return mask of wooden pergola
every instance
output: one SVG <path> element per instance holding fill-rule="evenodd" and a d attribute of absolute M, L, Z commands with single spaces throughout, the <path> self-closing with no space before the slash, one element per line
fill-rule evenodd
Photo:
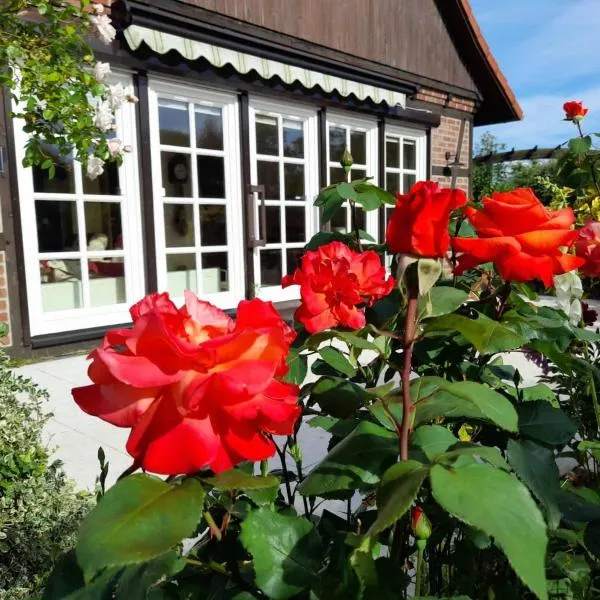
<path fill-rule="evenodd" d="M 538 160 L 560 158 L 568 151 L 560 145 L 553 148 L 540 148 L 536 146 L 530 149 L 518 150 L 513 149 L 509 151 L 496 153 L 490 153 L 474 157 L 473 163 L 477 165 L 484 165 L 495 164 L 525 160 Z"/>

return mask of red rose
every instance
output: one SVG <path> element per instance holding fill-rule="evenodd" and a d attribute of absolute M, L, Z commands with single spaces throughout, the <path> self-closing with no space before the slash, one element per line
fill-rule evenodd
<path fill-rule="evenodd" d="M 397 194 L 397 202 L 387 227 L 386 236 L 387 245 L 390 251 L 395 254 L 408 254 L 431 258 L 439 258 L 446 255 L 450 242 L 448 230 L 449 219 L 451 211 L 465 204 L 468 199 L 462 190 L 454 189 L 441 189 L 437 183 L 430 181 L 416 183 L 407 195 Z"/>
<path fill-rule="evenodd" d="M 429 538 L 432 532 L 431 523 L 421 507 L 417 506 L 413 508 L 412 515 L 412 531 L 416 538 L 420 540 L 425 540 Z"/>
<path fill-rule="evenodd" d="M 282 286 L 300 285 L 301 303 L 294 317 L 311 333 L 322 331 L 339 325 L 353 329 L 359 329 L 366 324 L 364 310 L 357 305 L 371 305 L 377 300 L 389 294 L 395 285 L 393 278 L 386 279 L 386 272 L 377 253 L 373 251 L 355 252 L 343 243 L 335 241 L 320 247 L 315 251 L 307 251 L 302 258 L 301 267 L 290 276 L 283 277 Z"/>
<path fill-rule="evenodd" d="M 575 243 L 576 255 L 582 258 L 585 262 L 581 268 L 581 272 L 584 276 L 591 277 L 596 277 L 600 276 L 600 223 L 595 221 L 590 220 L 579 230 L 577 239 Z"/>
<path fill-rule="evenodd" d="M 582 102 L 572 101 L 564 103 L 563 108 L 565 112 L 565 119 L 570 120 L 579 121 L 585 117 L 590 110 L 584 107 Z"/>
<path fill-rule="evenodd" d="M 465 213 L 478 234 L 479 238 L 453 238 L 454 250 L 464 253 L 459 257 L 455 273 L 459 274 L 481 263 L 494 262 L 501 276 L 508 281 L 525 282 L 538 278 L 547 286 L 552 286 L 552 277 L 578 268 L 584 261 L 576 256 L 562 253 L 561 247 L 570 248 L 578 234 L 570 228 L 576 220 L 571 208 L 554 211 L 547 210 L 534 194 L 530 188 L 502 193 L 494 193 L 491 198 L 484 198 L 482 211 L 467 206 Z"/>
<path fill-rule="evenodd" d="M 281 319 L 272 305 L 259 300 L 243 301 L 239 304 L 235 322 L 223 311 L 187 292 L 185 306 L 178 310 L 166 294 L 151 294 L 132 307 L 133 328 L 109 331 L 100 347 L 91 353 L 92 362 L 88 372 L 93 384 L 73 390 L 74 399 L 84 411 L 120 427 L 132 428 L 126 447 L 138 465 L 149 471 L 162 474 L 188 474 L 210 466 L 217 473 L 245 460 L 258 461 L 272 456 L 276 448 L 266 434 L 290 435 L 301 410 L 297 403 L 298 387 L 278 380 L 287 370 L 285 362 L 294 333 Z"/>

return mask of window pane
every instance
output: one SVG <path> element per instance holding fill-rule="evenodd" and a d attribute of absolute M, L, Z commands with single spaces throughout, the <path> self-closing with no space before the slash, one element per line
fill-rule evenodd
<path fill-rule="evenodd" d="M 405 140 L 403 146 L 404 153 L 403 164 L 404 169 L 416 169 L 416 145 L 414 141 Z"/>
<path fill-rule="evenodd" d="M 165 235 L 166 247 L 190 247 L 195 245 L 195 234 L 194 229 L 193 206 L 190 204 L 164 204 Z"/>
<path fill-rule="evenodd" d="M 85 216 L 87 249 L 90 251 L 100 251 L 118 249 L 123 249 L 122 227 L 121 220 L 121 207 L 120 203 L 112 202 L 85 202 Z"/>
<path fill-rule="evenodd" d="M 266 206 L 266 239 L 267 243 L 280 243 L 281 239 L 280 208 L 275 206 Z"/>
<path fill-rule="evenodd" d="M 392 138 L 387 138 L 386 143 L 386 167 L 399 168 L 400 166 L 400 153 L 399 140 Z"/>
<path fill-rule="evenodd" d="M 304 200 L 305 196 L 305 188 L 304 165 L 288 164 L 284 164 L 285 200 Z"/>
<path fill-rule="evenodd" d="M 33 166 L 33 183 L 34 191 L 40 193 L 53 193 L 70 194 L 75 193 L 75 186 L 72 160 L 72 156 L 64 157 L 59 157 L 57 151 L 56 147 L 46 144 L 42 144 L 42 149 L 48 157 L 55 162 L 55 178 L 49 179 L 47 169 L 43 169 L 37 166 Z"/>
<path fill-rule="evenodd" d="M 185 290 L 197 291 L 196 264 L 196 258 L 195 254 L 175 254 L 173 255 L 167 255 L 167 288 L 170 294 L 175 297 L 183 297 Z"/>
<path fill-rule="evenodd" d="M 161 99 L 159 102 L 159 118 L 160 144 L 188 147 L 190 146 L 189 119 L 188 105 L 185 103 Z"/>
<path fill-rule="evenodd" d="M 400 175 L 397 173 L 386 173 L 386 190 L 391 193 L 395 193 L 400 191 Z"/>
<path fill-rule="evenodd" d="M 223 150 L 223 136 L 222 113 L 220 108 L 196 106 L 195 111 L 196 139 L 196 144 L 198 148 L 203 148 L 217 150 Z"/>
<path fill-rule="evenodd" d="M 358 223 L 358 228 L 362 230 L 366 230 L 366 213 L 362 208 L 358 207 L 355 209 L 357 210 L 352 212 L 352 229 L 354 230 Z M 356 221 L 355 218 L 355 214 L 356 216 Z"/>
<path fill-rule="evenodd" d="M 198 189 L 199 197 L 210 198 L 225 198 L 224 158 L 212 156 L 197 156 L 198 180 Z"/>
<path fill-rule="evenodd" d="M 76 201 L 59 201 L 37 200 L 35 204 L 39 252 L 79 251 L 77 215 Z"/>
<path fill-rule="evenodd" d="M 366 171 L 363 169 L 358 169 L 352 168 L 352 169 L 350 173 L 351 175 L 351 179 L 354 180 L 365 178 L 367 175 Z"/>
<path fill-rule="evenodd" d="M 331 126 L 329 129 L 329 160 L 333 162 L 341 162 L 346 146 L 346 130 L 343 128 Z"/>
<path fill-rule="evenodd" d="M 286 219 L 286 242 L 305 242 L 306 238 L 305 219 L 305 208 L 297 206 L 299 207 L 288 207 L 285 209 Z"/>
<path fill-rule="evenodd" d="M 416 182 L 416 176 L 412 174 L 404 174 L 403 177 L 403 188 L 402 193 L 408 193 L 412 187 Z"/>
<path fill-rule="evenodd" d="M 261 281 L 261 286 L 280 286 L 282 277 L 281 250 L 268 249 L 260 251 L 260 259 Z"/>
<path fill-rule="evenodd" d="M 265 195 L 266 199 L 280 199 L 279 178 L 279 164 L 275 162 L 257 161 L 257 173 L 258 185 L 265 185 Z"/>
<path fill-rule="evenodd" d="M 164 196 L 169 197 L 192 197 L 192 189 L 190 173 L 191 167 L 190 156 L 186 154 L 170 152 L 161 152 L 162 180 L 164 191 Z"/>
<path fill-rule="evenodd" d="M 40 261 L 40 274 L 43 312 L 49 312 L 79 308 L 83 307 L 81 277 L 81 260 L 67 260 L 53 259 Z"/>
<path fill-rule="evenodd" d="M 290 120 L 283 120 L 283 134 L 284 156 L 300 158 L 304 157 L 304 129 L 303 124 L 304 123 Z"/>
<path fill-rule="evenodd" d="M 112 162 L 104 164 L 104 172 L 94 180 L 84 175 L 83 180 L 83 190 L 85 194 L 94 195 L 120 195 L 121 191 L 119 183 L 119 169 L 116 163 Z"/>
<path fill-rule="evenodd" d="M 351 149 L 350 147 L 351 154 L 353 158 L 353 162 L 357 164 L 366 164 L 366 132 L 355 131 L 351 131 L 350 135 Z"/>
<path fill-rule="evenodd" d="M 202 205 L 199 207 L 200 219 L 200 228 L 201 232 L 200 236 L 202 246 L 227 245 L 226 215 L 226 207 L 222 205 Z"/>
<path fill-rule="evenodd" d="M 287 265 L 287 274 L 293 274 L 294 271 L 301 266 L 301 258 L 304 252 L 304 248 L 298 248 L 296 249 L 289 249 L 286 251 Z"/>
<path fill-rule="evenodd" d="M 89 272 L 90 298 L 92 306 L 105 306 L 126 303 L 126 293 L 124 273 L 124 263 L 122 258 L 106 259 L 91 259 L 88 263 Z"/>
<path fill-rule="evenodd" d="M 330 167 L 330 184 L 339 183 L 346 181 L 347 177 L 345 173 L 343 168 L 339 167 Z"/>
<path fill-rule="evenodd" d="M 260 115 L 256 115 L 256 150 L 257 154 L 274 155 L 279 155 L 278 124 L 277 118 Z"/>
<path fill-rule="evenodd" d="M 336 231 L 342 233 L 347 233 L 347 218 L 348 208 L 345 206 L 337 210 L 330 222 L 332 231 Z"/>
<path fill-rule="evenodd" d="M 202 255 L 202 293 L 214 293 L 229 291 L 228 274 L 228 256 L 226 252 L 220 253 L 210 253 Z"/>

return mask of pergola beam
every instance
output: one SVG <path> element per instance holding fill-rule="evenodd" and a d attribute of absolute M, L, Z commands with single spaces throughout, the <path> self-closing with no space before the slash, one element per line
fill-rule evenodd
<path fill-rule="evenodd" d="M 530 149 L 518 150 L 513 149 L 509 151 L 496 153 L 491 153 L 474 157 L 473 163 L 477 165 L 495 164 L 509 162 L 525 160 L 538 160 L 558 158 L 562 157 L 567 151 L 560 145 L 553 148 L 539 148 L 536 146 Z"/>

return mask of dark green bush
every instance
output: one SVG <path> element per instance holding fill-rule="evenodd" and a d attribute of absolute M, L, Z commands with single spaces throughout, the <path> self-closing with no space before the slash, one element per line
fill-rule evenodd
<path fill-rule="evenodd" d="M 67 479 L 59 462 L 49 462 L 49 454 L 42 440 L 42 430 L 48 419 L 42 408 L 48 394 L 30 380 L 16 375 L 9 367 L 7 355 L 0 349 L 0 600 L 17 600 L 37 597 L 56 559 L 72 545 L 73 536 L 81 520 L 91 507 L 91 498 L 88 494 L 76 493 L 71 482 Z"/>

